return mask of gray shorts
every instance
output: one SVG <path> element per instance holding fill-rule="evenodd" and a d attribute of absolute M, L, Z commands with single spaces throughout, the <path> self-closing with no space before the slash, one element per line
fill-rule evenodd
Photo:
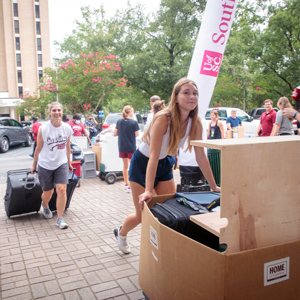
<path fill-rule="evenodd" d="M 43 191 L 49 191 L 53 189 L 54 188 L 54 184 L 68 184 L 69 166 L 67 162 L 56 169 L 54 170 L 49 170 L 44 168 L 39 165 L 38 168 L 38 176 L 41 187 Z"/>

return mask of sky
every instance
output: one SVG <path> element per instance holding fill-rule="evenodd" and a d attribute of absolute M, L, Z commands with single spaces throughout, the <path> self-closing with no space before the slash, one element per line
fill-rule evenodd
<path fill-rule="evenodd" d="M 89 6 L 92 8 L 100 8 L 102 3 L 107 17 L 110 17 L 114 15 L 117 9 L 121 9 L 126 8 L 127 0 L 48 0 L 49 11 L 50 31 L 51 55 L 52 58 L 59 58 L 60 56 L 58 52 L 57 53 L 53 44 L 54 40 L 56 40 L 61 43 L 66 36 L 70 35 L 75 27 L 74 20 L 82 20 L 82 16 L 80 8 L 84 6 Z M 131 5 L 134 6 L 139 3 L 145 6 L 145 10 L 149 13 L 154 12 L 158 10 L 161 0 L 130 0 Z"/>

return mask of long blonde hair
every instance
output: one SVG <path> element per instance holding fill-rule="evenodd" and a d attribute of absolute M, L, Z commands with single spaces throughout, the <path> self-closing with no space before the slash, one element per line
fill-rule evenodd
<path fill-rule="evenodd" d="M 153 125 L 157 118 L 163 115 L 168 117 L 170 121 L 170 134 L 168 154 L 173 155 L 177 153 L 179 144 L 181 139 L 181 131 L 180 127 L 181 121 L 181 115 L 178 103 L 177 102 L 177 97 L 183 85 L 188 84 L 193 84 L 198 91 L 197 86 L 195 82 L 186 78 L 181 78 L 174 86 L 170 100 L 168 106 L 164 109 L 160 111 L 154 116 L 151 126 Z M 189 116 L 192 120 L 192 122 L 188 136 L 187 141 L 188 139 L 188 145 L 187 150 L 191 151 L 192 147 L 190 144 L 191 140 L 195 139 L 196 130 L 197 126 L 197 120 L 201 124 L 200 120 L 198 116 L 198 104 L 194 110 L 190 111 Z M 150 137 L 149 126 L 143 136 L 142 140 L 149 145 Z"/>
<path fill-rule="evenodd" d="M 279 99 L 277 103 L 277 106 L 282 110 L 286 108 L 292 108 L 292 106 L 290 102 L 287 97 L 283 97 L 279 98 Z"/>
<path fill-rule="evenodd" d="M 133 110 L 132 106 L 128 105 L 124 107 L 122 113 L 123 120 L 124 119 L 128 118 L 128 114 L 132 111 L 130 110 Z"/>

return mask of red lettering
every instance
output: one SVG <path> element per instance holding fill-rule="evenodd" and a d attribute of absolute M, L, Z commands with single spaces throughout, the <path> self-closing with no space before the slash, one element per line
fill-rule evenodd
<path fill-rule="evenodd" d="M 218 43 L 223 37 L 223 42 L 221 42 L 221 46 L 222 45 L 224 44 L 226 39 L 225 40 L 225 36 L 226 35 L 222 34 L 216 39 L 213 38 L 218 34 L 216 33 L 214 33 L 212 37 L 213 42 L 216 43 Z"/>
<path fill-rule="evenodd" d="M 223 11 L 223 15 L 226 14 L 230 15 L 229 16 L 228 18 L 222 17 L 221 21 L 226 21 L 230 22 L 231 20 L 231 18 L 232 12 Z"/>
<path fill-rule="evenodd" d="M 219 26 L 219 28 L 222 33 L 226 33 L 228 30 L 228 24 L 224 22 L 222 22 Z M 222 29 L 222 27 L 225 27 L 227 29 Z"/>
<path fill-rule="evenodd" d="M 219 29 L 222 34 L 214 33 L 212 36 L 212 41 L 215 43 L 219 43 L 220 41 L 222 46 L 225 43 L 226 39 L 226 38 L 224 34 L 228 32 L 229 28 L 230 27 L 228 23 L 231 21 L 232 11 L 229 11 L 234 9 L 234 6 L 235 0 L 230 0 L 226 2 L 226 0 L 224 4 L 222 4 L 223 10 L 222 15 L 223 13 L 223 17 L 221 18 L 221 22 L 219 25 Z M 232 2 L 230 6 L 228 3 L 228 2 Z"/>

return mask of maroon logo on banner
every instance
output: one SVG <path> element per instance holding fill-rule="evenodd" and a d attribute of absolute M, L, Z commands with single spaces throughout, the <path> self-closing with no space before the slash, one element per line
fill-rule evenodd
<path fill-rule="evenodd" d="M 204 53 L 200 74 L 216 77 L 217 77 L 220 67 L 222 60 L 222 58 L 223 54 L 221 53 L 205 50 Z"/>

